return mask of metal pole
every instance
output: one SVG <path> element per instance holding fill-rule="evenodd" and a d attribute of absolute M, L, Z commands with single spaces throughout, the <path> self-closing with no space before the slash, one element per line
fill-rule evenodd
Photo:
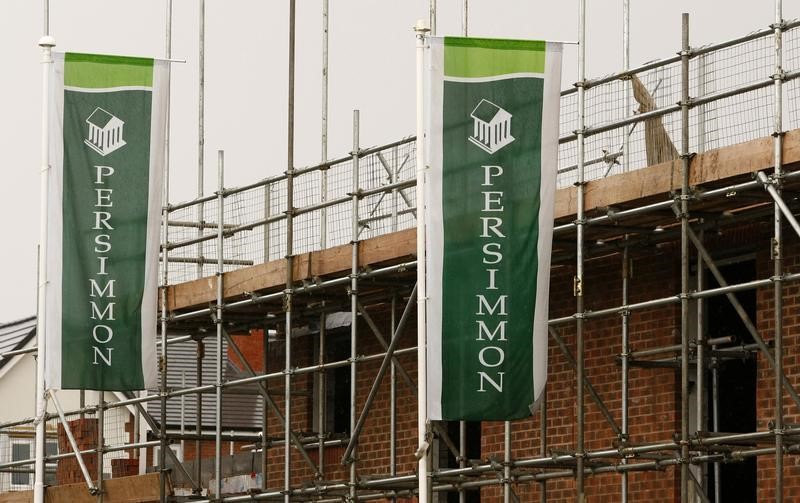
<path fill-rule="evenodd" d="M 426 330 L 426 305 L 427 299 L 425 273 L 425 207 L 424 188 L 425 184 L 424 117 L 424 57 L 426 34 L 430 31 L 424 20 L 418 20 L 415 26 L 416 38 L 416 176 L 417 230 L 416 235 L 417 257 L 417 325 L 418 417 L 417 423 L 418 433 L 418 447 L 417 451 L 418 465 L 418 503 L 429 503 L 429 444 L 427 440 L 427 414 L 426 389 L 427 385 Z"/>
<path fill-rule="evenodd" d="M 702 104 L 697 107 L 697 133 L 698 141 L 697 152 L 701 153 L 706 151 L 706 104 Z M 697 57 L 697 68 L 698 72 L 697 79 L 697 92 L 698 96 L 704 96 L 707 94 L 706 87 L 706 55 L 702 54 Z"/>
<path fill-rule="evenodd" d="M 271 183 L 264 184 L 264 220 L 265 220 L 263 233 L 263 259 L 264 263 L 269 262 L 270 258 L 270 225 L 269 221 L 271 209 Z"/>
<path fill-rule="evenodd" d="M 399 190 L 395 188 L 391 191 L 392 199 L 391 224 L 392 233 L 398 231 L 398 196 Z M 393 185 L 397 183 L 398 179 L 398 147 L 393 147 L 392 165 L 390 173 L 390 183 Z"/>
<path fill-rule="evenodd" d="M 96 450 L 97 462 L 97 480 L 96 484 L 97 496 L 97 503 L 103 503 L 103 457 L 105 439 L 104 438 L 104 428 L 105 424 L 104 411 L 104 391 L 98 391 L 97 394 L 98 399 L 97 414 L 98 425 Z M 162 424 L 165 423 L 162 419 Z"/>
<path fill-rule="evenodd" d="M 284 435 L 284 502 L 290 503 L 291 477 L 291 389 L 292 348 L 291 341 L 292 328 L 293 258 L 293 223 L 294 209 L 293 205 L 294 173 L 294 127 L 295 87 L 295 32 L 296 4 L 295 0 L 289 0 L 288 82 L 287 155 L 287 168 L 286 175 L 287 179 L 286 226 L 286 278 L 285 301 L 285 363 L 284 390 L 285 412 Z"/>
<path fill-rule="evenodd" d="M 217 253 L 216 292 L 217 296 L 215 317 L 216 331 L 216 382 L 215 405 L 215 475 L 214 493 L 217 498 L 221 497 L 222 458 L 221 454 L 222 442 L 222 414 L 223 352 L 223 327 L 222 323 L 223 317 L 224 289 L 224 266 L 223 262 L 224 246 L 224 150 L 218 150 L 218 179 L 217 202 L 218 207 L 217 224 Z"/>
<path fill-rule="evenodd" d="M 463 420 L 459 420 L 459 457 L 458 462 L 459 468 L 466 468 L 466 422 Z M 458 492 L 459 496 L 459 503 L 466 503 L 466 493 L 463 487 L 459 486 Z"/>
<path fill-rule="evenodd" d="M 707 343 L 705 335 L 705 300 L 699 297 L 696 301 L 696 343 L 697 353 L 695 387 L 696 391 L 696 431 L 702 433 L 707 432 L 706 407 L 706 360 L 706 347 Z M 701 255 L 698 253 L 696 259 L 696 291 L 701 293 L 705 288 L 705 282 L 704 267 Z M 706 463 L 698 465 L 700 473 L 699 480 L 703 494 L 705 495 L 707 467 Z M 705 231 L 701 228 L 698 238 L 702 243 Z"/>
<path fill-rule="evenodd" d="M 49 78 L 53 62 L 52 57 L 52 48 L 56 45 L 53 37 L 45 35 L 38 41 L 42 51 L 42 111 L 41 122 L 42 132 L 40 178 L 40 228 L 38 262 L 37 323 L 36 397 L 36 417 L 38 421 L 35 427 L 34 501 L 34 503 L 44 503 L 44 485 L 45 465 L 44 461 L 46 430 L 46 424 L 43 419 L 46 414 L 47 402 L 45 377 L 46 341 L 45 327 L 47 271 L 47 241 L 48 189 L 50 165 L 49 152 Z M 49 23 L 48 4 L 46 4 L 46 29 Z"/>
<path fill-rule="evenodd" d="M 775 199 L 774 210 L 774 223 L 773 258 L 774 274 L 774 332 L 775 372 L 774 376 L 775 396 L 774 420 L 776 477 L 775 482 L 775 503 L 783 503 L 783 477 L 784 455 L 783 426 L 783 347 L 782 343 L 783 329 L 783 290 L 782 286 L 783 266 L 783 249 L 781 204 L 782 148 L 782 137 L 783 133 L 782 118 L 783 99 L 782 86 L 783 73 L 782 62 L 782 31 L 783 27 L 782 8 L 782 0 L 775 0 L 774 44 L 775 56 L 774 93 L 774 131 L 773 136 L 774 158 L 774 186 L 767 186 Z"/>
<path fill-rule="evenodd" d="M 198 70 L 198 158 L 197 185 L 197 199 L 202 198 L 204 193 L 204 145 L 205 141 L 204 132 L 204 86 L 205 48 L 205 0 L 199 0 L 199 47 Z M 198 227 L 197 234 L 198 238 L 202 237 L 204 233 L 204 203 L 200 202 L 197 207 L 198 213 Z M 197 270 L 197 277 L 200 278 L 204 276 L 204 263 L 202 260 L 198 263 Z M 197 252 L 197 257 L 202 259 L 204 255 L 204 243 L 198 243 Z"/>
<path fill-rule="evenodd" d="M 329 0 L 323 0 L 322 13 L 322 108 L 321 126 L 322 128 L 321 135 L 321 162 L 324 163 L 328 157 L 328 85 L 329 63 L 328 55 L 329 39 Z M 322 208 L 320 212 L 320 248 L 324 250 L 327 246 L 327 208 Z M 328 191 L 327 169 L 321 169 L 321 202 L 327 201 Z M 320 457 L 320 463 L 322 463 L 322 457 Z"/>
<path fill-rule="evenodd" d="M 720 431 L 719 428 L 720 419 L 719 414 L 719 382 L 718 365 L 712 365 L 712 431 L 716 433 Z M 721 503 L 722 490 L 721 485 L 721 467 L 719 461 L 714 461 L 714 503 Z M 711 348 L 717 350 L 716 345 Z"/>
<path fill-rule="evenodd" d="M 681 141 L 682 181 L 680 197 L 681 245 L 681 402 L 681 430 L 680 434 L 681 448 L 681 503 L 688 503 L 689 471 L 689 447 L 688 443 L 689 423 L 688 395 L 689 391 L 689 299 L 686 295 L 689 291 L 689 227 L 688 212 L 690 159 L 689 154 L 689 59 L 690 55 L 689 38 L 689 18 L 688 13 L 682 13 L 681 85 L 682 92 L 681 103 Z"/>
<path fill-rule="evenodd" d="M 504 458 L 503 481 L 503 499 L 504 503 L 511 503 L 511 455 L 511 421 L 504 421 Z"/>
<path fill-rule="evenodd" d="M 357 356 L 358 318 L 358 277 L 359 225 L 359 193 L 360 189 L 359 180 L 360 115 L 359 110 L 353 110 L 352 179 L 351 210 L 352 215 L 351 238 L 351 272 L 350 295 L 351 321 L 350 356 L 350 441 L 353 446 L 349 460 L 350 488 L 350 499 L 356 500 L 356 463 L 357 455 L 356 424 L 358 419 L 357 404 L 357 365 L 356 360 Z"/>
<path fill-rule="evenodd" d="M 620 445 L 626 445 L 628 440 L 628 433 L 629 363 L 629 355 L 630 351 L 629 344 L 629 311 L 623 311 L 621 320 L 622 326 L 621 361 L 621 424 Z M 622 301 L 623 305 L 627 305 L 628 301 L 628 295 L 629 281 L 631 273 L 630 266 L 629 248 L 626 241 L 623 251 L 622 260 Z M 628 499 L 628 475 L 626 471 L 621 474 L 621 499 L 622 503 L 627 503 Z M 627 459 L 623 459 L 622 463 L 627 465 Z"/>
<path fill-rule="evenodd" d="M 196 395 L 196 432 L 198 437 L 195 443 L 195 479 L 200 486 L 202 483 L 202 445 L 200 439 L 202 434 L 203 422 L 203 394 L 199 392 Z M 203 386 L 203 359 L 205 355 L 205 345 L 199 337 L 196 342 L 196 383 L 197 387 Z"/>
<path fill-rule="evenodd" d="M 181 435 L 185 435 L 186 432 L 185 427 L 185 395 L 180 396 L 180 431 Z M 186 386 L 186 371 L 182 369 L 181 374 L 181 385 L 184 389 Z M 185 460 L 185 441 L 183 438 L 180 440 L 181 456 Z M 136 416 L 138 421 L 139 413 L 138 415 L 138 409 Z"/>
<path fill-rule="evenodd" d="M 267 489 L 267 449 L 268 427 L 267 409 L 268 405 L 266 397 L 262 397 L 262 417 L 261 440 L 261 471 L 262 475 L 261 488 L 263 492 Z M 264 374 L 268 374 L 269 341 L 268 328 L 264 325 L 263 332 L 263 339 L 262 352 L 263 364 L 262 369 Z"/>
<path fill-rule="evenodd" d="M 576 299 L 576 311 L 578 315 L 576 320 L 577 386 L 577 394 L 576 398 L 577 406 L 576 479 L 577 503 L 584 503 L 585 499 L 584 486 L 584 406 L 584 321 L 582 317 L 584 310 L 583 278 L 584 270 L 584 255 L 585 199 L 584 165 L 585 147 L 584 143 L 585 115 L 585 56 L 586 0 L 579 0 L 579 9 L 578 83 L 578 113 L 577 136 L 577 204 L 576 227 L 577 234 L 576 253 L 576 276 L 574 282 L 574 292 Z"/>
<path fill-rule="evenodd" d="M 623 0 L 623 70 L 626 71 L 630 69 L 630 0 Z M 624 172 L 629 171 L 631 163 L 629 158 L 630 148 L 630 135 L 626 134 L 624 139 L 623 146 L 622 167 Z M 624 92 L 625 114 L 626 117 L 633 113 L 631 102 L 631 85 L 624 85 Z M 623 471 L 623 488 L 622 499 L 623 503 L 627 502 L 627 496 L 625 489 L 627 482 L 627 473 Z"/>
<path fill-rule="evenodd" d="M 141 415 L 136 407 L 132 415 L 133 417 L 133 427 L 132 436 L 133 444 L 138 444 L 141 440 Z M 139 460 L 139 468 L 141 468 L 141 450 L 135 449 L 131 451 L 134 458 Z M 142 392 L 138 391 L 134 392 L 134 396 L 138 398 Z M 181 444 L 183 453 L 183 441 Z M 183 384 L 185 388 L 185 381 Z"/>
<path fill-rule="evenodd" d="M 469 0 L 463 0 L 462 21 L 462 35 L 467 38 L 468 35 L 468 8 Z M 460 494 L 463 494 L 463 491 L 460 491 Z"/>
<path fill-rule="evenodd" d="M 325 449 L 324 444 L 326 433 L 326 374 L 324 366 L 325 362 L 327 326 L 327 314 L 324 312 L 320 314 L 320 326 L 318 348 L 318 363 L 320 368 L 316 375 L 318 381 L 317 390 L 317 412 L 318 434 L 318 477 L 321 481 L 324 477 L 324 469 L 325 465 L 324 456 Z"/>
<path fill-rule="evenodd" d="M 428 25 L 431 36 L 435 36 L 437 32 L 436 30 L 437 26 L 437 0 L 429 0 L 429 21 Z"/>
<path fill-rule="evenodd" d="M 397 417 L 396 370 L 394 361 L 392 359 L 390 369 L 390 449 L 389 460 L 390 464 L 389 469 L 391 477 L 397 476 Z M 397 297 L 397 293 L 393 291 L 391 302 L 391 310 L 390 323 L 392 338 L 398 337 L 400 335 L 395 333 L 397 326 L 396 319 Z M 397 497 L 392 497 L 393 502 L 397 501 Z"/>
<path fill-rule="evenodd" d="M 159 366 L 160 377 L 159 386 L 160 401 L 159 456 L 159 497 L 161 503 L 165 503 L 168 498 L 165 473 L 166 450 L 168 446 L 166 435 L 166 409 L 168 347 L 167 340 L 168 325 L 167 321 L 168 301 L 167 296 L 169 280 L 169 262 L 168 258 L 169 228 L 169 182 L 170 126 L 170 114 L 167 112 L 167 123 L 165 131 L 164 151 L 165 155 L 164 184 L 162 195 L 162 231 L 161 236 L 162 248 L 161 253 L 162 269 L 161 312 L 160 327 L 162 344 Z M 166 10 L 165 45 L 165 58 L 171 58 L 172 40 L 172 19 L 173 5 L 172 0 L 167 0 Z M 169 108 L 170 94 L 168 89 L 167 98 Z M 171 68 L 168 73 L 171 77 Z"/>
<path fill-rule="evenodd" d="M 542 458 L 547 454 L 547 430 L 547 397 L 548 389 L 546 384 L 542 392 L 540 404 L 540 446 L 539 453 Z M 547 503 L 547 483 L 545 479 L 540 482 L 540 503 Z"/>

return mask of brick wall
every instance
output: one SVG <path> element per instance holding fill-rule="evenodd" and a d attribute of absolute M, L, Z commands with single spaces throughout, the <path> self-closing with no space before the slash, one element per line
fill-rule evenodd
<path fill-rule="evenodd" d="M 797 349 L 800 345 L 800 319 L 798 308 L 800 304 L 800 286 L 797 282 L 783 284 L 783 326 L 784 372 L 797 390 L 800 386 L 797 379 L 800 374 L 800 361 L 797 356 Z M 775 389 L 773 368 L 762 354 L 758 356 L 757 405 L 757 425 L 759 430 L 768 430 L 775 416 Z M 758 289 L 757 300 L 758 320 L 757 329 L 765 340 L 773 342 L 775 334 L 774 313 L 774 296 L 773 287 Z M 757 461 L 758 497 L 759 501 L 775 500 L 775 455 L 760 456 Z M 784 456 L 784 500 L 789 501 L 800 500 L 800 460 L 795 456 Z M 784 273 L 800 273 L 800 245 L 793 243 L 784 249 Z M 800 415 L 797 407 L 784 389 L 783 398 L 785 428 L 800 423 Z M 774 264 L 767 253 L 759 253 L 757 262 L 759 279 L 772 276 Z M 764 446 L 775 445 L 772 441 L 767 441 Z"/>
<path fill-rule="evenodd" d="M 98 433 L 98 421 L 94 418 L 84 418 L 67 422 L 69 427 L 80 450 L 94 449 L 97 445 Z M 57 485 L 77 483 L 81 483 L 85 480 L 76 457 L 70 457 L 57 460 L 56 481 Z M 72 452 L 72 448 L 63 425 L 58 423 L 58 444 L 59 452 L 64 453 Z M 83 459 L 89 474 L 94 480 L 97 475 L 97 455 L 84 455 Z"/>
<path fill-rule="evenodd" d="M 680 376 L 677 368 L 645 368 L 632 365 L 629 376 L 629 445 L 670 441 L 680 432 Z M 621 414 L 621 369 L 617 360 L 621 350 L 621 315 L 586 320 L 585 326 L 585 372 L 619 426 Z M 572 453 L 575 449 L 577 415 L 575 373 L 552 338 L 549 351 L 547 438 L 548 453 Z M 632 271 L 629 286 L 629 303 L 676 295 L 680 290 L 680 264 L 678 243 L 631 250 Z M 389 376 L 384 380 L 361 435 L 358 451 L 358 478 L 385 476 L 389 473 Z M 680 343 L 680 304 L 675 304 L 632 312 L 629 318 L 630 347 L 634 351 Z M 621 255 L 615 254 L 605 257 L 591 257 L 586 264 L 585 290 L 586 310 L 594 311 L 622 304 Z M 768 230 L 753 226 L 707 237 L 707 246 L 714 256 L 735 256 L 755 251 L 757 278 L 771 276 L 772 263 L 767 253 Z M 404 475 L 416 473 L 416 396 L 397 374 L 397 474 Z M 679 501 L 680 470 L 674 466 L 658 471 L 629 472 L 629 494 L 632 501 Z M 800 373 L 800 361 L 793 350 L 800 344 L 800 317 L 796 312 L 800 297 L 800 285 L 786 284 L 784 299 L 784 339 L 786 372 L 794 383 Z M 293 377 L 292 423 L 294 431 L 313 432 L 312 375 Z M 620 441 L 586 392 L 585 443 L 586 450 L 609 449 Z M 551 292 L 551 318 L 571 315 L 576 310 L 572 289 L 574 266 L 561 266 L 553 269 Z M 512 455 L 513 459 L 538 457 L 540 446 L 540 415 L 512 423 Z M 774 378 L 768 363 L 759 355 L 756 410 L 759 430 L 766 429 L 773 418 Z M 586 477 L 587 501 L 620 501 L 620 475 L 604 474 Z M 485 421 L 481 426 L 481 459 L 503 459 L 503 423 Z M 757 326 L 766 341 L 773 340 L 772 287 L 757 290 Z M 758 502 L 774 498 L 774 457 L 760 457 L 757 464 Z M 348 468 L 340 463 L 343 447 L 326 448 L 325 481 L 348 481 Z M 380 365 L 379 361 L 358 363 L 358 405 L 359 414 Z M 569 478 L 547 481 L 548 502 L 575 501 L 575 482 Z M 267 481 L 270 488 L 283 486 L 283 446 L 269 448 Z M 785 497 L 800 497 L 800 467 L 794 457 L 785 457 Z M 294 366 L 312 364 L 313 336 L 293 339 Z M 254 368 L 261 368 L 261 337 L 242 337 L 238 341 Z M 363 320 L 359 325 L 359 354 L 368 355 L 383 351 Z M 295 485 L 309 484 L 314 476 L 295 450 L 292 455 L 292 480 Z M 538 501 L 540 483 L 521 483 L 513 486 L 521 501 Z M 795 243 L 786 248 L 786 271 L 800 272 L 800 247 Z M 270 368 L 283 368 L 283 343 L 278 341 L 269 349 Z M 574 355 L 575 351 L 575 326 L 569 323 L 556 329 Z M 481 501 L 502 501 L 502 490 L 498 485 L 481 488 Z M 388 316 L 384 305 L 371 312 L 386 337 L 389 333 Z M 399 357 L 412 379 L 416 380 L 415 354 Z M 283 410 L 283 381 L 271 381 L 270 390 Z M 785 399 L 788 423 L 800 423 L 800 417 L 787 395 Z M 283 428 L 272 414 L 269 420 L 269 436 L 283 438 Z M 416 339 L 413 323 L 406 330 L 401 348 L 415 345 Z M 649 461 L 643 458 L 629 460 L 633 463 Z M 309 455 L 317 461 L 316 448 Z M 521 475 L 536 472 L 522 470 Z"/>

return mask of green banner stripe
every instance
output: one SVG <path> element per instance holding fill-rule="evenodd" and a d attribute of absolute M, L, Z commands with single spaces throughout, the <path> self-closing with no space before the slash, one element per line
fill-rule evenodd
<path fill-rule="evenodd" d="M 518 73 L 544 73 L 546 52 L 546 41 L 505 40 L 466 38 L 456 37 L 444 37 L 444 77 L 476 78 Z"/>
<path fill-rule="evenodd" d="M 441 216 L 442 220 L 441 325 L 432 331 L 441 334 L 441 416 L 447 420 L 510 420 L 529 416 L 533 397 L 533 324 L 538 278 L 538 216 L 540 208 L 542 112 L 544 79 L 505 78 L 485 81 L 445 81 L 442 87 L 442 123 Z"/>
<path fill-rule="evenodd" d="M 65 53 L 64 85 L 68 87 L 93 88 L 110 88 L 128 86 L 136 86 L 153 87 L 153 59 L 122 56 L 116 56 L 73 53 Z"/>

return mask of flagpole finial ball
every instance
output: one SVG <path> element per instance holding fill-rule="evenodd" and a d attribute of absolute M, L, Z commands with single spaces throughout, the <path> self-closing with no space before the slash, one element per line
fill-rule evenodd
<path fill-rule="evenodd" d="M 45 35 L 39 39 L 38 45 L 41 47 L 53 47 L 57 44 L 55 38 L 49 35 Z"/>
<path fill-rule="evenodd" d="M 422 19 L 418 19 L 415 24 L 414 29 L 415 31 L 420 32 L 429 32 L 430 30 L 429 24 L 427 20 Z"/>

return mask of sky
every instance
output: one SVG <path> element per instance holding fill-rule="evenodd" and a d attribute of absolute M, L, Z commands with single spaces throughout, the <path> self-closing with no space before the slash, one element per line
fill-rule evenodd
<path fill-rule="evenodd" d="M 216 190 L 216 150 L 225 149 L 227 187 L 242 185 L 286 170 L 287 144 L 288 0 L 205 0 L 205 194 Z M 362 146 L 385 144 L 415 132 L 414 22 L 428 16 L 429 0 L 335 0 L 330 2 L 329 69 L 329 158 L 341 157 L 352 149 L 352 109 L 360 109 Z M 37 44 L 44 30 L 43 2 L 34 0 L 0 0 L 0 53 L 5 65 L 0 84 L 0 165 L 6 175 L 0 186 L 0 214 L 5 215 L 2 254 L 4 287 L 0 289 L 0 324 L 35 314 L 37 247 L 39 233 L 41 110 L 41 52 Z M 50 0 L 50 33 L 57 41 L 56 51 L 84 52 L 159 57 L 166 56 L 166 0 Z M 631 0 L 631 65 L 673 56 L 680 47 L 681 12 L 690 13 L 690 40 L 693 47 L 731 39 L 768 26 L 774 21 L 774 3 L 749 0 Z M 187 60 L 173 65 L 172 80 L 170 175 L 170 203 L 193 199 L 198 192 L 198 64 L 199 0 L 173 0 L 172 58 Z M 322 49 L 322 0 L 297 0 L 296 106 L 295 166 L 316 165 L 321 159 Z M 476 36 L 577 41 L 579 0 L 552 2 L 526 0 L 469 0 L 469 34 Z M 586 54 L 587 77 L 604 75 L 622 69 L 622 0 L 588 0 Z M 437 31 L 440 36 L 461 34 L 463 0 L 437 0 Z M 577 80 L 577 46 L 565 46 L 563 81 L 566 86 Z M 783 19 L 800 18 L 800 2 L 784 2 Z"/>

